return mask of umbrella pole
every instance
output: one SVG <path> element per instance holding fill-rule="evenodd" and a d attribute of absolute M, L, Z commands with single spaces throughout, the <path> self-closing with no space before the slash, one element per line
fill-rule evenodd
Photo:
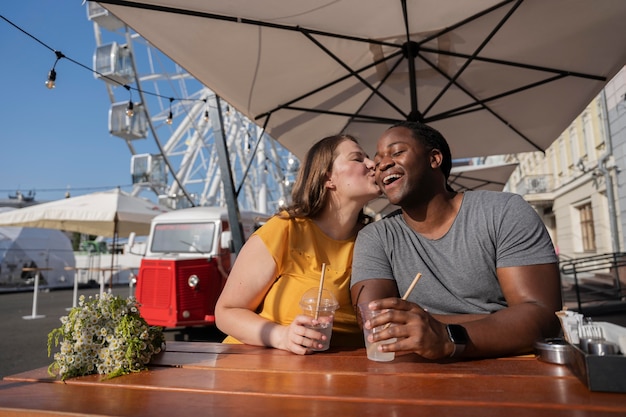
<path fill-rule="evenodd" d="M 409 67 L 409 84 L 410 96 L 411 110 L 408 116 L 408 121 L 421 121 L 423 118 L 418 109 L 417 84 L 415 72 L 415 59 L 418 55 L 419 49 L 419 43 L 410 40 L 410 30 L 408 26 L 408 13 L 406 0 L 402 0 L 403 19 L 405 24 L 405 28 L 407 41 L 403 46 L 403 50 Z"/>

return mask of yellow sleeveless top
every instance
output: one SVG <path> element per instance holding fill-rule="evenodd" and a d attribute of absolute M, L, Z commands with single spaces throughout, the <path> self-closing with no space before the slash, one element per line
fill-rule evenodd
<path fill-rule="evenodd" d="M 309 288 L 319 288 L 322 263 L 326 264 L 324 287 L 333 292 L 340 306 L 335 314 L 331 339 L 331 346 L 364 346 L 363 334 L 357 323 L 350 296 L 350 281 L 352 266 L 352 254 L 356 236 L 348 240 L 334 240 L 323 233 L 312 220 L 300 218 L 287 219 L 274 216 L 253 234 L 261 238 L 271 254 L 276 264 L 276 278 L 257 311 L 260 316 L 282 325 L 289 325 L 301 311 L 299 304 L 300 298 Z M 224 343 L 241 343 L 231 336 L 225 338 Z"/>

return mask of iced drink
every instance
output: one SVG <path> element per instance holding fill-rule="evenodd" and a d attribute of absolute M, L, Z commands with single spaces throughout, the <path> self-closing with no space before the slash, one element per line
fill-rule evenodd
<path fill-rule="evenodd" d="M 395 357 L 395 352 L 382 352 L 378 350 L 378 347 L 383 344 L 396 343 L 396 338 L 389 339 L 374 343 L 368 342 L 368 336 L 374 333 L 381 332 L 385 326 L 379 326 L 372 329 L 363 328 L 365 342 L 368 359 L 381 362 L 393 361 Z M 368 306 L 370 303 L 362 303 L 358 305 L 363 324 L 364 322 L 384 312 L 386 310 L 370 310 Z"/>
<path fill-rule="evenodd" d="M 329 349 L 332 333 L 332 329 L 335 311 L 339 308 L 339 304 L 333 294 L 328 289 L 323 289 L 318 309 L 318 302 L 319 288 L 311 288 L 305 292 L 301 299 L 300 304 L 303 314 L 313 317 L 317 317 L 318 325 L 305 327 L 318 331 L 326 336 L 326 340 L 321 340 L 317 341 L 323 346 L 320 348 L 313 348 L 314 351 L 324 351 Z"/>

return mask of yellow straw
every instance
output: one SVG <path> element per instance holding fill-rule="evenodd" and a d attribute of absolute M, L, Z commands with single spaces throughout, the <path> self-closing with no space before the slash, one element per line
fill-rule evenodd
<path fill-rule="evenodd" d="M 422 274 L 420 273 L 418 273 L 415 277 L 411 284 L 401 299 L 406 300 L 414 288 L 418 281 L 420 279 Z"/>
<path fill-rule="evenodd" d="M 414 288 L 420 278 L 421 278 L 422 274 L 418 273 L 415 277 L 414 279 L 407 290 L 402 297 L 403 300 L 406 300 Z M 391 322 L 390 322 L 383 326 L 383 330 L 389 328 L 391 324 Z"/>
<path fill-rule="evenodd" d="M 317 304 L 315 314 L 315 319 L 317 320 L 318 318 L 320 305 L 322 296 L 324 281 L 326 264 L 324 263 L 323 262 L 320 280 L 319 289 L 317 300 Z"/>

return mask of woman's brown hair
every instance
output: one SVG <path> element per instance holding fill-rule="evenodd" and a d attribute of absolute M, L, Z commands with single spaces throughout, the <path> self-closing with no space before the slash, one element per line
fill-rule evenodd
<path fill-rule="evenodd" d="M 283 209 L 287 213 L 289 217 L 302 217 L 313 218 L 317 216 L 324 207 L 327 197 L 328 190 L 325 186 L 328 176 L 332 171 L 333 164 L 337 156 L 336 151 L 337 147 L 345 140 L 350 140 L 358 144 L 358 141 L 352 135 L 334 135 L 322 139 L 313 145 L 308 151 L 298 173 L 292 192 L 292 201 L 290 205 Z M 366 222 L 365 216 L 361 216 L 363 221 Z"/>

